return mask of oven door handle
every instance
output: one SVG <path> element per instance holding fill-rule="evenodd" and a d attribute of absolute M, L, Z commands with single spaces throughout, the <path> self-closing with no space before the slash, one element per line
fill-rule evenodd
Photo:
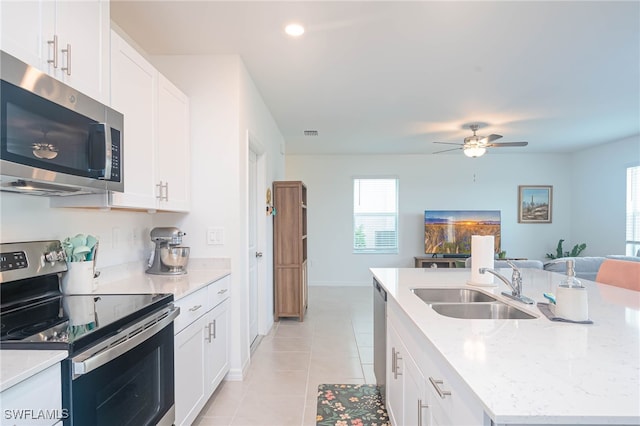
<path fill-rule="evenodd" d="M 181 308 L 172 306 L 157 311 L 132 325 L 126 328 L 109 338 L 72 358 L 73 380 L 79 376 L 90 372 L 102 366 L 120 356 L 148 339 L 163 329 L 173 321 L 179 314 Z"/>

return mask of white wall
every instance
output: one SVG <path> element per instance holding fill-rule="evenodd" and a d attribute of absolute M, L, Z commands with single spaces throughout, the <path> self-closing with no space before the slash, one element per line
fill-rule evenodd
<path fill-rule="evenodd" d="M 413 257 L 424 252 L 423 229 L 423 211 L 429 209 L 459 209 L 500 210 L 502 219 L 502 247 L 509 256 L 543 259 L 545 254 L 553 250 L 560 238 L 570 239 L 568 235 L 571 221 L 571 173 L 568 164 L 570 155 L 518 155 L 490 153 L 481 158 L 470 159 L 460 155 L 312 156 L 290 155 L 286 157 L 286 179 L 305 181 L 308 189 L 308 237 L 309 285 L 368 285 L 370 281 L 369 267 L 413 267 Z M 393 175 L 399 177 L 399 255 L 352 254 L 352 176 Z M 553 208 L 551 224 L 518 224 L 517 218 L 518 185 L 553 185 Z"/>
<path fill-rule="evenodd" d="M 571 233 L 572 241 L 587 243 L 587 255 L 602 256 L 609 254 L 625 254 L 626 190 L 626 167 L 640 165 L 640 135 L 630 138 L 587 149 L 576 153 L 572 158 L 572 210 Z"/>
<path fill-rule="evenodd" d="M 185 245 L 190 245 L 192 257 L 230 257 L 232 269 L 231 326 L 231 369 L 229 377 L 240 379 L 249 362 L 248 248 L 248 198 L 248 131 L 262 145 L 265 165 L 265 185 L 284 175 L 284 158 L 279 153 L 279 147 L 284 141 L 276 124 L 238 55 L 217 55 L 213 56 L 158 56 L 151 58 L 154 65 L 190 97 L 192 153 L 192 211 L 187 215 L 159 213 L 154 224 L 171 225 L 176 224 L 187 232 Z M 262 214 L 258 219 L 263 221 L 261 247 L 266 254 L 260 266 L 265 277 L 262 283 L 263 303 L 259 310 L 262 314 L 262 333 L 268 331 L 273 321 L 271 246 L 271 220 Z M 224 244 L 216 246 L 206 245 L 207 227 L 224 228 Z M 259 188 L 261 194 L 267 188 Z"/>
<path fill-rule="evenodd" d="M 97 262 L 97 268 L 135 261 L 142 261 L 148 259 L 152 245 L 149 239 L 149 233 L 152 226 L 152 215 L 140 212 L 116 211 L 101 211 L 97 209 L 62 209 L 49 207 L 49 198 L 0 192 L 0 243 L 55 239 L 62 240 L 80 233 L 93 235 L 99 237 L 100 247 Z"/>
<path fill-rule="evenodd" d="M 247 231 L 248 227 L 248 196 L 249 192 L 248 169 L 249 142 L 246 138 L 250 132 L 254 148 L 260 156 L 259 163 L 264 165 L 263 170 L 258 166 L 258 173 L 263 172 L 263 176 L 258 177 L 257 197 L 258 203 L 257 250 L 264 253 L 263 257 L 258 259 L 258 285 L 259 299 L 258 314 L 258 333 L 264 335 L 268 333 L 274 322 L 273 289 L 273 218 L 265 215 L 266 205 L 266 192 L 273 181 L 283 179 L 285 159 L 280 148 L 285 142 L 276 123 L 244 65 L 240 66 L 240 121 L 239 126 L 241 137 L 246 136 L 243 144 L 241 139 L 240 166 L 241 186 L 244 190 L 244 196 L 240 211 L 245 225 L 243 228 L 244 254 L 248 256 L 254 256 L 246 251 L 249 241 Z M 246 273 L 248 269 L 248 260 L 245 256 L 242 267 L 245 274 L 244 279 L 248 281 Z"/>

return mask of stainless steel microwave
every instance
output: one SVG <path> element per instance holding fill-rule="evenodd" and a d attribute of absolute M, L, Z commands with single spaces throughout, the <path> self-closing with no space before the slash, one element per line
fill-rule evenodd
<path fill-rule="evenodd" d="M 110 191 L 124 192 L 123 167 L 123 115 L 8 54 L 0 51 L 0 190 L 38 195 L 68 195 L 94 193 Z"/>

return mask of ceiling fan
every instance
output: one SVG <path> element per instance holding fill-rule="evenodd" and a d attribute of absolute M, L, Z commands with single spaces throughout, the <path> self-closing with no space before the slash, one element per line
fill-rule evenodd
<path fill-rule="evenodd" d="M 529 142 L 506 142 L 498 143 L 492 142 L 503 137 L 501 135 L 495 134 L 491 134 L 487 136 L 479 136 L 475 134 L 479 128 L 478 124 L 472 124 L 468 127 L 474 132 L 472 136 L 465 137 L 463 143 L 441 142 L 433 142 L 438 144 L 459 145 L 459 148 L 452 148 L 435 152 L 433 154 L 441 153 L 459 149 L 463 149 L 464 154 L 469 157 L 480 157 L 486 153 L 487 148 L 508 147 L 516 147 L 527 146 Z"/>

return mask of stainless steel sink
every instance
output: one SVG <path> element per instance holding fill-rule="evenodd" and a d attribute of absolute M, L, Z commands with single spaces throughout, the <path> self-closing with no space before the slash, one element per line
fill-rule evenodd
<path fill-rule="evenodd" d="M 476 290 L 464 288 L 446 288 L 442 289 L 432 288 L 415 288 L 410 290 L 426 303 L 430 304 L 437 303 L 467 303 L 490 302 L 496 301 L 496 298 Z"/>
<path fill-rule="evenodd" d="M 537 317 L 512 306 L 499 302 L 491 303 L 463 303 L 431 304 L 432 309 L 441 315 L 455 318 L 468 319 L 533 319 Z"/>

